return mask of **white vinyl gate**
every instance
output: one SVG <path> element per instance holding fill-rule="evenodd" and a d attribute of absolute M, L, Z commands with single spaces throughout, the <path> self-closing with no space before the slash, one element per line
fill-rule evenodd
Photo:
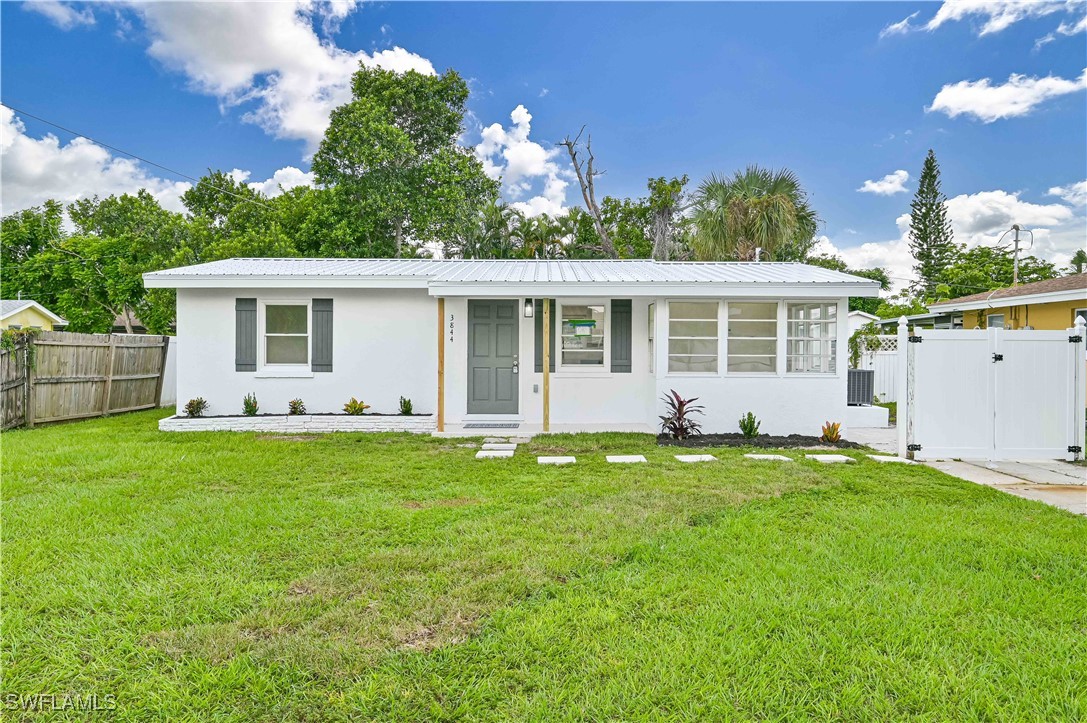
<path fill-rule="evenodd" d="M 908 451 L 916 459 L 963 459 L 986 460 L 1079 459 L 1084 446 L 1084 412 L 1087 375 L 1083 326 L 1063 331 L 1013 330 L 915 330 L 910 335 L 904 322 L 899 328 L 899 454 L 905 457 Z"/>
<path fill-rule="evenodd" d="M 873 370 L 873 392 L 880 402 L 897 402 L 897 373 L 899 364 L 897 350 L 897 337 L 892 335 L 881 335 L 876 338 L 872 348 L 863 351 L 859 361 L 859 369 Z"/>

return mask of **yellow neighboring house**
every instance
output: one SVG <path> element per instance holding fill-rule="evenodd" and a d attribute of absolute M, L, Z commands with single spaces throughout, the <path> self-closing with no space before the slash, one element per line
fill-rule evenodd
<path fill-rule="evenodd" d="M 39 328 L 46 331 L 51 331 L 67 325 L 67 321 L 62 318 L 35 301 L 23 299 L 24 300 L 0 300 L 0 329 L 15 328 Z"/>
<path fill-rule="evenodd" d="M 1009 329 L 1065 330 L 1073 326 L 1076 316 L 1087 318 L 1087 272 L 967 296 L 928 305 L 931 313 L 963 314 L 963 329 L 999 327 Z"/>

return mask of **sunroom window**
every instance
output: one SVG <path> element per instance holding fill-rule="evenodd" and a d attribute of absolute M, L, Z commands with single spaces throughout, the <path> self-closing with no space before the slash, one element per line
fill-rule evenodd
<path fill-rule="evenodd" d="M 265 365 L 306 365 L 309 361 L 309 309 L 306 303 L 270 303 L 265 305 L 265 324 L 264 328 L 265 344 Z"/>
<path fill-rule="evenodd" d="M 669 303 L 668 369 L 669 373 L 716 373 L 718 369 L 718 302 L 677 301 Z"/>
<path fill-rule="evenodd" d="M 837 307 L 836 303 L 802 303 L 788 305 L 787 328 L 787 373 L 835 373 L 836 369 Z"/>
<path fill-rule="evenodd" d="M 566 366 L 577 366 L 602 367 L 604 363 L 605 321 L 605 306 L 590 304 L 563 304 L 561 308 L 561 365 Z"/>
<path fill-rule="evenodd" d="M 777 347 L 777 312 L 778 306 L 776 302 L 728 302 L 727 371 L 741 373 L 776 373 Z"/>

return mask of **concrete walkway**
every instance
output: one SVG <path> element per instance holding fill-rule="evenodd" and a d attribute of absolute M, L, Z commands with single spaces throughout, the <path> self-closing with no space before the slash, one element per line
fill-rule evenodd
<path fill-rule="evenodd" d="M 1078 466 L 1063 462 L 998 462 L 993 468 L 982 462 L 946 461 L 929 461 L 924 464 L 961 479 L 991 487 L 1021 497 L 1042 502 L 1081 515 L 1087 515 L 1087 488 L 1083 481 L 1087 474 L 1087 467 Z"/>

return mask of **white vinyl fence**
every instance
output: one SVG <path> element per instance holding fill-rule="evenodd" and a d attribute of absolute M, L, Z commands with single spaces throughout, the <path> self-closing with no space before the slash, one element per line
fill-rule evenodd
<path fill-rule="evenodd" d="M 874 394 L 879 402 L 897 402 L 898 343 L 898 336 L 890 335 L 876 336 L 876 348 L 865 350 L 860 357 L 858 368 L 874 371 Z"/>
<path fill-rule="evenodd" d="M 1081 459 L 1084 445 L 1084 408 L 1087 403 L 1087 371 L 1083 325 L 1063 331 L 985 329 L 981 330 L 908 330 L 904 319 L 899 327 L 898 342 L 899 455 L 921 459 L 969 459 L 984 460 Z"/>

